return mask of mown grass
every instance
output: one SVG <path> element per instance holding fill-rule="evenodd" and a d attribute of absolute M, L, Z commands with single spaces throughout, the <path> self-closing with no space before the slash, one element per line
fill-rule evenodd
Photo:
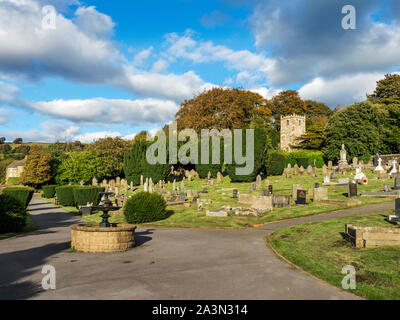
<path fill-rule="evenodd" d="M 0 240 L 3 240 L 21 234 L 32 232 L 38 229 L 34 222 L 31 216 L 29 214 L 26 219 L 26 224 L 23 230 L 23 231 L 16 233 L 10 233 L 0 234 Z"/>
<path fill-rule="evenodd" d="M 346 224 L 350 223 L 359 226 L 395 227 L 385 220 L 385 216 L 394 213 L 390 211 L 374 213 L 340 218 L 319 222 L 305 224 L 280 230 L 271 235 L 271 244 L 286 258 L 303 269 L 320 278 L 340 288 L 344 275 L 340 272 L 345 265 L 353 265 L 356 270 L 356 289 L 350 291 L 362 297 L 369 299 L 400 299 L 400 247 L 384 247 L 368 249 L 356 249 L 342 237 Z"/>
<path fill-rule="evenodd" d="M 258 218 L 234 217 L 206 217 L 206 210 L 213 210 L 218 209 L 225 205 L 230 205 L 234 207 L 249 207 L 244 204 L 239 203 L 238 200 L 232 198 L 233 189 L 237 189 L 241 193 L 248 193 L 252 183 L 231 183 L 229 177 L 225 177 L 221 183 L 217 183 L 215 178 L 213 186 L 207 186 L 207 180 L 196 179 L 190 182 L 185 181 L 185 189 L 197 190 L 200 191 L 207 187 L 209 194 L 199 194 L 204 199 L 211 199 L 212 203 L 204 206 L 203 210 L 199 211 L 197 205 L 193 205 L 189 208 L 182 206 L 172 206 L 167 208 L 174 212 L 167 219 L 145 225 L 147 226 L 176 227 L 235 228 L 252 227 L 257 225 L 275 221 L 296 218 L 330 212 L 349 207 L 344 204 L 332 204 L 314 203 L 308 199 L 306 206 L 296 206 L 292 198 L 292 207 L 276 209 L 262 217 Z M 283 177 L 268 177 L 269 183 L 273 185 L 275 194 L 284 195 L 291 195 L 293 184 L 302 184 L 306 190 L 314 187 L 315 182 L 323 183 L 322 169 L 318 169 L 318 178 L 314 178 L 306 174 L 302 176 L 293 176 L 290 180 Z M 384 184 L 393 184 L 393 180 L 389 179 L 383 180 L 370 180 L 369 185 L 363 185 L 358 187 L 358 192 L 367 191 L 381 191 Z M 329 191 L 329 199 L 347 202 L 347 186 L 342 187 L 328 187 Z M 356 199 L 362 202 L 354 205 L 361 206 L 388 201 L 393 201 L 393 199 L 378 198 L 360 197 Z M 84 219 L 91 222 L 100 222 L 99 214 Z M 352 178 L 354 173 L 344 175 L 339 175 L 337 180 L 332 180 L 332 182 L 337 182 L 339 178 L 345 177 Z M 123 222 L 123 217 L 115 217 L 116 222 Z M 172 183 L 167 186 L 167 191 L 172 192 Z M 252 193 L 256 195 L 261 195 L 261 189 Z M 366 172 L 370 178 L 376 174 Z M 179 187 L 181 182 L 176 182 Z M 265 179 L 262 184 L 265 186 Z"/>

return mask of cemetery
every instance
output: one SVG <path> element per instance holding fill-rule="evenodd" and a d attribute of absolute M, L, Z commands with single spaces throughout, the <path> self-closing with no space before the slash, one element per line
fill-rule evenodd
<path fill-rule="evenodd" d="M 9 244 L 19 243 L 24 236 L 42 240 L 44 246 L 54 233 L 60 232 L 70 255 L 84 263 L 108 261 L 113 266 L 112 254 L 136 266 L 144 261 L 155 260 L 165 251 L 167 255 L 162 261 L 167 269 L 173 265 L 175 256 L 192 265 L 181 252 L 199 250 L 199 259 L 209 254 L 216 259 L 222 254 L 211 251 L 218 247 L 229 255 L 231 243 L 242 237 L 251 248 L 245 250 L 249 260 L 267 256 L 277 269 L 281 269 L 274 253 L 340 289 L 341 269 L 344 265 L 356 265 L 361 281 L 354 293 L 364 298 L 395 299 L 400 297 L 400 279 L 397 271 L 400 246 L 400 191 L 399 154 L 373 154 L 377 149 L 356 153 L 358 146 L 344 137 L 328 144 L 330 137 L 336 134 L 334 125 L 331 133 L 326 133 L 326 146 L 319 149 L 308 148 L 300 140 L 307 141 L 307 115 L 280 114 L 280 144 L 263 126 L 250 129 L 247 123 L 231 137 L 234 146 L 240 140 L 241 156 L 225 157 L 232 146 L 218 130 L 206 138 L 222 148 L 215 155 L 211 144 L 205 146 L 200 140 L 188 147 L 190 141 L 181 139 L 181 128 L 167 126 L 155 136 L 149 138 L 144 134 L 138 134 L 133 141 L 110 137 L 97 140 L 87 145 L 76 143 L 56 143 L 45 146 L 31 144 L 22 159 L 5 162 L 3 168 L 3 183 L 0 188 L 0 240 L 7 239 Z M 253 171 L 245 174 L 239 172 L 249 164 L 248 145 L 253 147 Z M 43 222 L 49 209 L 51 217 L 49 231 L 43 231 Z M 364 105 L 356 105 L 339 112 L 352 112 L 353 108 L 361 108 L 359 112 L 365 116 Z M 196 163 L 192 153 L 199 157 L 220 160 Z M 151 153 L 169 161 L 152 162 L 148 160 Z M 233 241 L 217 247 L 226 234 Z M 157 149 L 156 155 L 153 150 L 163 141 L 168 142 L 168 147 Z M 217 265 L 229 266 L 230 255 Z M 213 94 L 227 94 L 223 89 L 212 89 Z M 252 252 L 252 242 L 262 246 Z M 248 129 L 253 134 L 254 141 L 248 140 Z M 170 148 L 176 145 L 180 158 Z M 217 243 L 207 241 L 208 237 L 216 237 Z M 240 91 L 233 94 L 255 96 Z M 173 244 L 171 248 L 164 247 L 164 242 Z M 60 255 L 66 254 L 66 247 L 62 248 Z M 141 260 L 136 260 L 135 255 L 143 255 Z M 106 263 L 102 271 L 108 273 Z M 190 118 L 195 128 L 198 123 Z M 242 266 L 239 258 L 236 266 Z M 233 255 L 240 258 L 243 253 Z"/>

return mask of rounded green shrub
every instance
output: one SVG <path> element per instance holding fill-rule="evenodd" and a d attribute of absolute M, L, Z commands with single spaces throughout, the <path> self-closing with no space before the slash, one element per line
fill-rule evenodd
<path fill-rule="evenodd" d="M 88 203 L 90 203 L 96 206 L 98 205 L 101 199 L 101 197 L 100 193 L 105 191 L 105 187 L 82 187 L 73 189 L 74 203 L 76 207 L 83 206 L 84 206 Z"/>
<path fill-rule="evenodd" d="M 0 194 L 0 233 L 18 232 L 22 230 L 26 223 L 27 213 L 26 206 L 22 205 L 20 201 L 6 194 Z"/>
<path fill-rule="evenodd" d="M 42 187 L 43 195 L 44 193 L 45 198 L 50 199 L 55 197 L 56 191 L 55 189 L 59 186 L 56 185 L 47 185 Z"/>
<path fill-rule="evenodd" d="M 56 192 L 57 198 L 59 202 L 62 206 L 74 206 L 75 202 L 74 201 L 74 195 L 73 191 L 75 188 L 79 188 L 82 186 L 77 186 L 70 185 L 66 186 L 56 187 Z"/>
<path fill-rule="evenodd" d="M 123 209 L 124 215 L 127 222 L 131 224 L 152 222 L 161 220 L 166 218 L 167 213 L 166 208 L 166 202 L 162 196 L 158 194 L 154 194 L 143 192 L 141 192 L 136 194 L 127 200 Z"/>
<path fill-rule="evenodd" d="M 270 151 L 268 154 L 267 159 L 265 165 L 267 173 L 267 175 L 274 176 L 278 176 L 283 174 L 285 168 L 286 160 L 285 156 L 283 153 L 275 151 Z"/>
<path fill-rule="evenodd" d="M 15 199 L 21 203 L 25 208 L 27 208 L 32 198 L 34 193 L 34 189 L 25 187 L 10 187 L 3 189 L 3 194 L 11 197 Z"/>

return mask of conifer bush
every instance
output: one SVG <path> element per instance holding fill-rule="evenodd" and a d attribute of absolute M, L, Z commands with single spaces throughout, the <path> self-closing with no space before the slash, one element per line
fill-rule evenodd
<path fill-rule="evenodd" d="M 25 227 L 27 215 L 28 214 L 25 206 L 18 200 L 6 194 L 0 194 L 0 233 L 19 232 Z"/>
<path fill-rule="evenodd" d="M 268 154 L 265 165 L 267 173 L 267 175 L 274 176 L 278 176 L 283 174 L 285 167 L 286 159 L 284 154 L 280 152 L 274 151 L 272 151 L 268 153 Z"/>
<path fill-rule="evenodd" d="M 258 174 L 264 169 L 266 156 L 267 156 L 267 150 L 268 140 L 266 130 L 257 128 L 254 131 L 254 169 L 250 174 L 246 175 L 237 175 L 236 169 L 241 167 L 245 167 L 246 164 L 239 165 L 235 162 L 234 149 L 234 142 L 235 138 L 233 136 L 233 143 L 232 147 L 233 151 L 233 163 L 227 165 L 227 171 L 230 178 L 232 182 L 248 182 L 255 181 Z M 246 129 L 242 129 L 242 151 L 243 155 L 246 155 Z"/>
<path fill-rule="evenodd" d="M 140 177 L 151 178 L 155 184 L 161 180 L 166 180 L 169 175 L 171 170 L 167 160 L 167 164 L 149 164 L 146 157 L 147 148 L 152 144 L 144 140 L 139 140 L 134 143 L 131 149 L 126 152 L 124 158 L 124 173 L 129 185 L 132 181 L 134 185 L 140 185 Z"/>
<path fill-rule="evenodd" d="M 162 196 L 158 194 L 152 193 L 141 192 L 136 194 L 127 200 L 123 209 L 124 215 L 127 222 L 131 224 L 144 223 L 153 222 L 161 220 L 166 218 L 167 214 L 166 207 L 166 202 Z"/>

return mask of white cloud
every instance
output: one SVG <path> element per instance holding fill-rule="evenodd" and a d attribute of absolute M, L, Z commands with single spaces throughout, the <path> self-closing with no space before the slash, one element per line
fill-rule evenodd
<path fill-rule="evenodd" d="M 65 141 L 69 141 L 74 140 L 73 138 L 80 130 L 80 128 L 74 125 L 69 124 L 62 122 L 46 121 L 40 124 L 41 129 L 36 129 L 24 131 L 10 130 L 4 131 L 0 131 L 0 135 L 7 137 L 8 140 L 13 140 L 20 137 L 26 142 L 46 142 Z"/>
<path fill-rule="evenodd" d="M 3 124 L 4 124 L 8 123 L 11 119 L 7 111 L 3 109 L 0 109 L 0 125 Z"/>
<path fill-rule="evenodd" d="M 257 88 L 250 89 L 250 91 L 254 92 L 259 94 L 266 99 L 270 99 L 281 92 L 283 90 L 270 88 L 263 87 L 259 87 Z"/>
<path fill-rule="evenodd" d="M 342 76 L 332 79 L 316 78 L 302 87 L 299 91 L 300 96 L 304 99 L 310 99 L 323 102 L 332 107 L 333 107 L 339 104 L 346 105 L 362 101 L 366 99 L 366 94 L 371 94 L 375 90 L 377 81 L 384 78 L 384 74 L 378 73 L 361 73 L 359 74 Z"/>
<path fill-rule="evenodd" d="M 117 137 L 121 137 L 121 134 L 118 132 L 109 132 L 106 131 L 102 132 L 91 132 L 78 135 L 74 137 L 74 139 L 83 143 L 92 143 L 97 140 L 100 139 L 110 137 L 114 138 Z"/>
<path fill-rule="evenodd" d="M 94 123 L 98 124 L 117 123 L 128 123 L 136 125 L 147 123 L 160 123 L 173 119 L 179 107 L 175 102 L 166 100 L 151 99 L 135 100 L 114 99 L 95 98 L 83 100 L 76 99 L 74 100 L 58 100 L 37 102 L 29 103 L 32 109 L 41 113 L 54 117 L 81 123 Z"/>
<path fill-rule="evenodd" d="M 205 42 L 201 41 L 195 41 L 192 37 L 192 31 L 187 31 L 183 36 L 179 36 L 175 33 L 171 33 L 166 36 L 167 41 L 169 45 L 167 52 L 172 59 L 179 58 L 187 59 L 197 63 L 224 62 L 227 68 L 240 71 L 245 71 L 252 77 L 263 75 L 264 77 L 268 74 L 275 72 L 275 61 L 262 54 L 257 54 L 253 53 L 248 50 L 233 50 L 225 46 L 219 45 L 215 45 L 210 41 Z"/>
<path fill-rule="evenodd" d="M 108 38 L 113 34 L 114 30 L 115 24 L 110 17 L 102 13 L 98 12 L 94 6 L 87 7 L 80 7 L 76 10 L 75 15 L 76 16 L 73 20 L 79 29 L 86 34 L 94 36 L 96 38 Z"/>
<path fill-rule="evenodd" d="M 151 45 L 149 48 L 141 51 L 137 54 L 135 55 L 133 63 L 136 66 L 142 66 L 147 59 L 148 59 L 151 54 L 153 50 L 153 48 Z"/>
<path fill-rule="evenodd" d="M 154 63 L 152 67 L 151 72 L 156 73 L 161 73 L 166 71 L 169 65 L 169 64 L 166 60 L 162 59 L 159 59 Z"/>
<path fill-rule="evenodd" d="M 180 102 L 184 99 L 190 98 L 206 89 L 216 86 L 210 83 L 206 83 L 196 74 L 192 71 L 189 71 L 183 74 L 179 75 L 171 73 L 169 74 L 162 74 L 150 72 L 132 73 L 127 70 L 127 83 L 121 83 L 120 85 L 130 89 L 136 94 L 140 96 L 150 96 L 169 99 Z"/>

